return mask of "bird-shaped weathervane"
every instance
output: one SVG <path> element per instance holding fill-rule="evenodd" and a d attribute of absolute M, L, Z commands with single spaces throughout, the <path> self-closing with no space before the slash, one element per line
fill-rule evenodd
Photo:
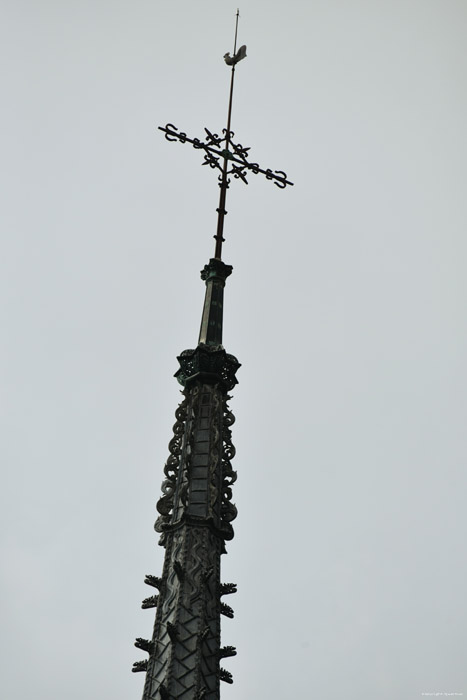
<path fill-rule="evenodd" d="M 236 53 L 231 57 L 229 52 L 224 55 L 224 60 L 227 65 L 235 65 L 241 60 L 246 57 L 246 45 L 242 45 Z"/>
<path fill-rule="evenodd" d="M 228 213 L 225 209 L 226 193 L 230 183 L 229 175 L 248 184 L 246 176 L 248 170 L 255 174 L 262 173 L 268 180 L 272 180 L 279 188 L 283 189 L 288 185 L 294 185 L 287 178 L 286 172 L 260 168 L 258 163 L 249 162 L 248 157 L 250 148 L 233 142 L 234 133 L 230 129 L 235 68 L 238 62 L 246 57 L 246 46 L 242 45 L 238 50 L 236 48 L 239 13 L 237 9 L 233 56 L 229 52 L 224 55 L 224 60 L 227 65 L 232 67 L 227 124 L 227 128 L 222 130 L 223 136 L 221 137 L 205 128 L 206 136 L 204 141 L 197 138 L 190 139 L 185 132 L 179 131 L 177 127 L 170 123 L 163 127 L 157 127 L 164 132 L 166 140 L 192 143 L 193 148 L 204 150 L 204 161 L 201 165 L 208 165 L 221 171 L 219 178 L 220 196 L 219 201 L 217 231 L 214 237 L 216 241 L 215 258 L 221 259 L 223 236 L 224 217 Z"/>

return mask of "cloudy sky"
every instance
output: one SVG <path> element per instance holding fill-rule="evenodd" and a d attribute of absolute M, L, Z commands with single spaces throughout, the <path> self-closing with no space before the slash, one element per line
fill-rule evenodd
<path fill-rule="evenodd" d="M 466 240 L 467 6 L 464 0 L 297 0 L 286 3 L 246 0 L 240 10 L 239 43 L 248 45 L 248 58 L 237 67 L 232 129 L 261 165 L 286 171 L 295 186 L 282 191 L 259 175 L 229 188 L 224 260 L 235 267 L 226 289 L 225 347 L 243 362 L 233 400 L 237 517 L 236 535 L 223 562 L 224 580 L 238 582 L 234 619 L 223 622 L 223 643 L 237 645 L 238 656 L 225 662 L 236 682 L 222 688 L 224 700 L 307 698 L 405 700 L 431 693 L 467 693 L 465 511 L 466 473 Z M 141 611 L 145 573 L 161 574 L 163 551 L 152 528 L 179 393 L 176 354 L 196 344 L 204 291 L 198 272 L 213 254 L 218 190 L 214 171 L 200 166 L 200 154 L 187 145 L 166 142 L 156 126 L 171 122 L 194 137 L 225 126 L 230 77 L 221 56 L 232 48 L 236 5 L 226 0 L 170 3 L 153 0 L 5 0 L 2 15 L 1 217 L 2 439 L 1 695 L 9 700 L 96 699 L 128 700 L 141 697 L 143 677 L 130 672 L 133 661 L 143 657 L 133 638 L 151 636 L 153 611 Z"/>

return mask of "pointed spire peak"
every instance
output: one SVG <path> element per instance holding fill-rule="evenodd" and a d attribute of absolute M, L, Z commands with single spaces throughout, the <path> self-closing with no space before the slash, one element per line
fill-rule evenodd
<path fill-rule="evenodd" d="M 246 45 L 241 46 L 237 52 L 236 48 L 237 44 L 238 22 L 240 16 L 239 14 L 239 10 L 237 7 L 236 18 L 235 34 L 234 43 L 233 54 L 234 55 L 230 56 L 230 52 L 224 54 L 224 59 L 227 65 L 234 67 L 239 61 L 246 57 Z"/>
<path fill-rule="evenodd" d="M 234 44 L 232 56 L 229 51 L 224 54 L 225 63 L 232 67 L 231 74 L 226 128 L 222 130 L 223 137 L 205 128 L 206 136 L 204 140 L 188 137 L 186 132 L 180 130 L 173 124 L 167 123 L 165 127 L 157 127 L 164 132 L 167 140 L 172 142 L 189 143 L 196 149 L 204 152 L 204 161 L 201 165 L 209 165 L 210 168 L 219 170 L 218 183 L 220 189 L 219 198 L 219 204 L 216 210 L 217 214 L 217 225 L 215 238 L 215 247 L 214 258 L 221 260 L 225 217 L 227 213 L 226 206 L 227 191 L 231 181 L 230 175 L 235 179 L 239 179 L 248 184 L 246 175 L 250 173 L 256 174 L 261 173 L 281 189 L 294 184 L 287 179 L 287 174 L 283 171 L 261 168 L 258 163 L 249 161 L 249 148 L 233 141 L 235 134 L 231 129 L 235 70 L 235 65 L 246 57 L 246 45 L 242 45 L 237 51 L 237 41 L 239 12 L 237 8 Z"/>

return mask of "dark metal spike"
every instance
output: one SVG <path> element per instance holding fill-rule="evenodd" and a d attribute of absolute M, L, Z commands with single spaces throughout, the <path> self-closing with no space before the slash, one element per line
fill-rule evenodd
<path fill-rule="evenodd" d="M 162 587 L 163 583 L 162 579 L 160 577 L 152 575 L 146 575 L 144 581 L 146 584 L 156 588 L 157 588 L 160 592 Z"/>
<path fill-rule="evenodd" d="M 229 594 L 232 594 L 237 592 L 237 584 L 233 583 L 222 583 L 224 584 L 220 584 L 220 594 L 221 596 Z"/>
<path fill-rule="evenodd" d="M 147 671 L 148 661 L 146 660 L 142 660 L 134 663 L 132 668 L 132 672 L 145 672 Z"/>
<path fill-rule="evenodd" d="M 233 678 L 231 673 L 225 669 L 221 668 L 220 667 L 219 676 L 220 680 L 230 684 L 234 683 L 233 682 Z"/>
<path fill-rule="evenodd" d="M 156 607 L 158 602 L 158 596 L 154 595 L 143 600 L 141 606 L 143 609 L 147 609 Z"/>
<path fill-rule="evenodd" d="M 151 654 L 154 648 L 154 644 L 152 641 L 141 638 L 136 638 L 134 645 L 138 648 Z"/>
<path fill-rule="evenodd" d="M 234 612 L 232 608 L 226 604 L 221 602 L 221 610 L 220 608 L 221 614 L 222 614 L 227 617 L 232 619 L 234 616 Z"/>
<path fill-rule="evenodd" d="M 236 647 L 232 646 L 225 646 L 219 649 L 219 659 L 224 658 L 231 657 L 237 655 Z"/>

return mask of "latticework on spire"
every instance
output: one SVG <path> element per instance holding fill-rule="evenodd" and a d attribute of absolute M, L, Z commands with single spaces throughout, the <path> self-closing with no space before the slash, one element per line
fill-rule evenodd
<path fill-rule="evenodd" d="M 151 641 L 137 640 L 136 645 L 150 653 L 146 665 L 137 664 L 135 670 L 146 670 L 146 680 L 143 698 L 218 699 L 220 681 L 232 682 L 231 674 L 220 666 L 221 658 L 236 654 L 234 647 L 221 647 L 220 616 L 234 617 L 232 609 L 221 600 L 222 596 L 237 590 L 234 584 L 220 584 L 220 558 L 225 549 L 225 541 L 233 537 L 232 522 L 238 513 L 232 501 L 232 485 L 236 479 L 231 463 L 235 450 L 231 441 L 231 426 L 235 420 L 228 406 L 228 387 L 235 383 L 234 374 L 239 364 L 222 350 L 209 351 L 202 347 L 193 351 L 195 374 L 186 378 L 186 367 L 181 357 L 185 385 L 184 399 L 177 410 L 173 437 L 169 445 L 170 454 L 164 469 L 165 479 L 162 485 L 163 494 L 157 505 L 159 516 L 154 527 L 161 535 L 160 542 L 166 549 L 163 577 L 146 576 L 146 582 L 159 592 L 143 601 L 143 607 L 157 607 L 153 637 Z M 208 355 L 205 363 L 195 356 L 199 353 Z M 198 371 L 200 364 L 205 364 L 206 371 Z"/>

